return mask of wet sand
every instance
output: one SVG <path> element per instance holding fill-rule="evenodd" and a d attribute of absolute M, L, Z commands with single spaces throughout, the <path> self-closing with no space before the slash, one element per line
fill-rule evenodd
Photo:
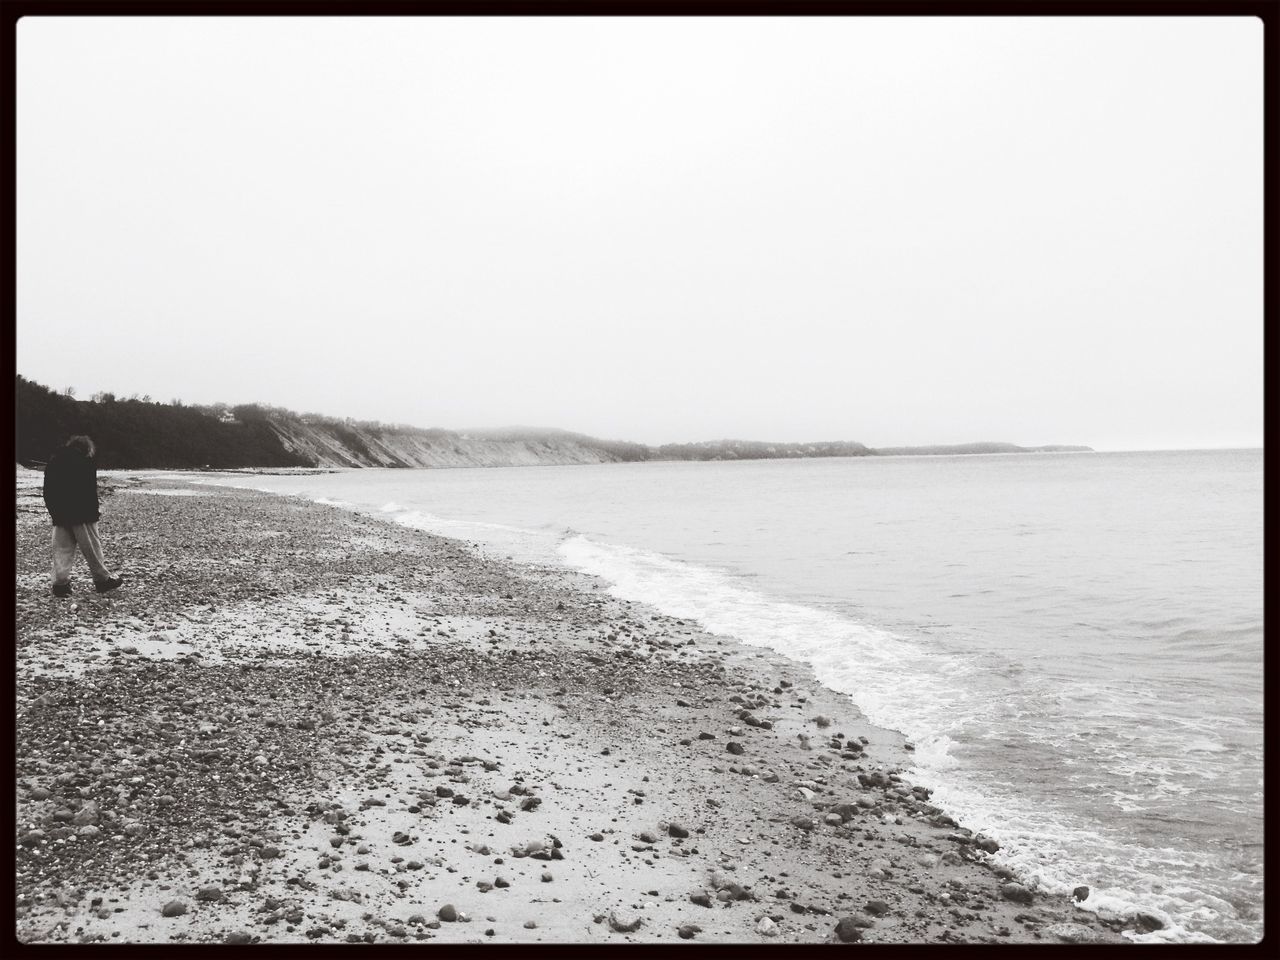
<path fill-rule="evenodd" d="M 905 777 L 911 750 L 899 734 L 869 725 L 849 700 L 818 685 L 804 666 L 607 595 L 601 583 L 580 575 L 493 558 L 473 546 L 330 507 L 248 491 L 116 477 L 99 526 L 108 560 L 127 580 L 114 594 L 96 595 L 81 562 L 71 599 L 48 594 L 49 527 L 36 489 L 19 486 L 17 501 L 17 935 L 26 942 L 927 942 L 1126 942 L 1118 930 L 1064 898 L 1026 888 L 1000 866 L 997 845 L 958 826 Z"/>

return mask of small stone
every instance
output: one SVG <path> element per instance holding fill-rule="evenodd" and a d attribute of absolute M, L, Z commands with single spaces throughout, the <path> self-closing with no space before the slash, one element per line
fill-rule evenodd
<path fill-rule="evenodd" d="M 679 927 L 677 931 L 678 935 L 681 939 L 693 939 L 698 933 L 702 932 L 702 928 L 694 924 L 684 924 Z"/>
<path fill-rule="evenodd" d="M 726 750 L 733 755 L 742 755 L 745 753 L 745 749 L 741 743 L 734 741 L 727 742 Z"/>
<path fill-rule="evenodd" d="M 535 929 L 537 926 L 536 922 L 532 920 L 526 920 L 523 925 L 525 929 Z"/>
<path fill-rule="evenodd" d="M 710 895 L 705 891 L 698 891 L 690 894 L 690 901 L 697 905 L 710 908 L 712 904 Z"/>
<path fill-rule="evenodd" d="M 224 899 L 224 894 L 221 888 L 213 886 L 201 887 L 195 896 L 195 900 L 206 902 L 215 902 Z"/>
<path fill-rule="evenodd" d="M 1089 887 L 1084 885 L 1074 887 L 1073 896 L 1076 901 L 1084 901 L 1088 899 L 1091 892 Z"/>
<path fill-rule="evenodd" d="M 877 916 L 885 915 L 889 909 L 888 904 L 882 900 L 871 900 L 865 904 L 864 909 L 867 912 Z"/>
<path fill-rule="evenodd" d="M 1008 900 L 1024 904 L 1031 904 L 1033 901 L 1033 895 L 1026 887 L 1019 883 L 1010 882 L 1001 885 L 1000 890 L 1001 895 Z"/>
<path fill-rule="evenodd" d="M 777 936 L 780 931 L 778 926 L 770 917 L 766 916 L 761 919 L 756 926 L 756 932 L 762 936 L 771 937 Z"/>
<path fill-rule="evenodd" d="M 1047 938 L 1052 938 L 1065 943 L 1094 943 L 1101 942 L 1103 938 L 1099 932 L 1082 924 L 1070 923 L 1060 923 L 1043 928 L 1042 935 Z"/>
<path fill-rule="evenodd" d="M 162 915 L 165 917 L 174 917 L 184 915 L 187 911 L 187 905 L 181 901 L 175 900 L 167 903 L 162 907 Z"/>
<path fill-rule="evenodd" d="M 41 801 L 49 799 L 51 796 L 51 792 L 47 789 L 43 787 L 36 787 L 30 791 L 29 798 L 34 801 Z"/>
<path fill-rule="evenodd" d="M 444 904 L 438 911 L 437 915 L 440 920 L 447 922 L 456 922 L 458 918 L 458 913 L 453 904 Z"/>
<path fill-rule="evenodd" d="M 613 930 L 620 933 L 627 933 L 636 931 L 642 926 L 642 919 L 638 916 L 633 916 L 625 914 L 620 917 L 614 912 L 610 911 L 608 918 L 608 923 Z"/>
<path fill-rule="evenodd" d="M 226 936 L 224 943 L 230 945 L 244 945 L 251 944 L 253 938 L 248 932 L 242 931 L 235 931 Z"/>
<path fill-rule="evenodd" d="M 688 838 L 690 834 L 689 830 L 678 823 L 672 822 L 668 828 L 668 832 L 671 837 L 678 838 Z"/>

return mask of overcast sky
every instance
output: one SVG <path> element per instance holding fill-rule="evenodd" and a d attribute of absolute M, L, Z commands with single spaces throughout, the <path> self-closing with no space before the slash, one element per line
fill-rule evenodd
<path fill-rule="evenodd" d="M 1252 19 L 338 19 L 25 18 L 17 31 L 17 372 L 51 386 L 199 402 L 262 402 L 334 415 L 457 428 L 530 423 L 637 441 L 852 439 L 875 445 L 986 440 L 1081 443 L 1104 449 L 1262 445 L 1262 23 Z"/>

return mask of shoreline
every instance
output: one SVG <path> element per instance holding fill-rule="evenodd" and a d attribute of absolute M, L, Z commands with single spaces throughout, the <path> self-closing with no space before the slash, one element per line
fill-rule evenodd
<path fill-rule="evenodd" d="M 104 499 L 102 533 L 108 560 L 128 578 L 120 592 L 96 596 L 80 569 L 71 601 L 52 599 L 47 590 L 47 520 L 36 489 L 18 495 L 18 936 L 29 942 L 405 942 L 661 942 L 1125 942 L 1120 921 L 1104 921 L 1065 898 L 1026 889 L 991 860 L 993 842 L 965 831 L 903 777 L 911 752 L 900 734 L 871 726 L 848 698 L 819 685 L 806 665 L 702 631 L 692 624 L 610 596 L 588 575 L 493 558 L 464 543 L 330 506 L 250 490 L 113 474 L 114 494 Z"/>

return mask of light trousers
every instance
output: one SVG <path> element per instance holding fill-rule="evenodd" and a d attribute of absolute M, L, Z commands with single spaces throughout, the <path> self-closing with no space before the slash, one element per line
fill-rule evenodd
<path fill-rule="evenodd" d="M 86 523 L 70 527 L 54 526 L 52 537 L 53 559 L 52 572 L 54 585 L 64 585 L 70 582 L 71 570 L 78 547 L 88 563 L 93 578 L 97 583 L 112 579 L 113 575 L 104 562 L 99 538 L 96 531 L 96 523 Z"/>

